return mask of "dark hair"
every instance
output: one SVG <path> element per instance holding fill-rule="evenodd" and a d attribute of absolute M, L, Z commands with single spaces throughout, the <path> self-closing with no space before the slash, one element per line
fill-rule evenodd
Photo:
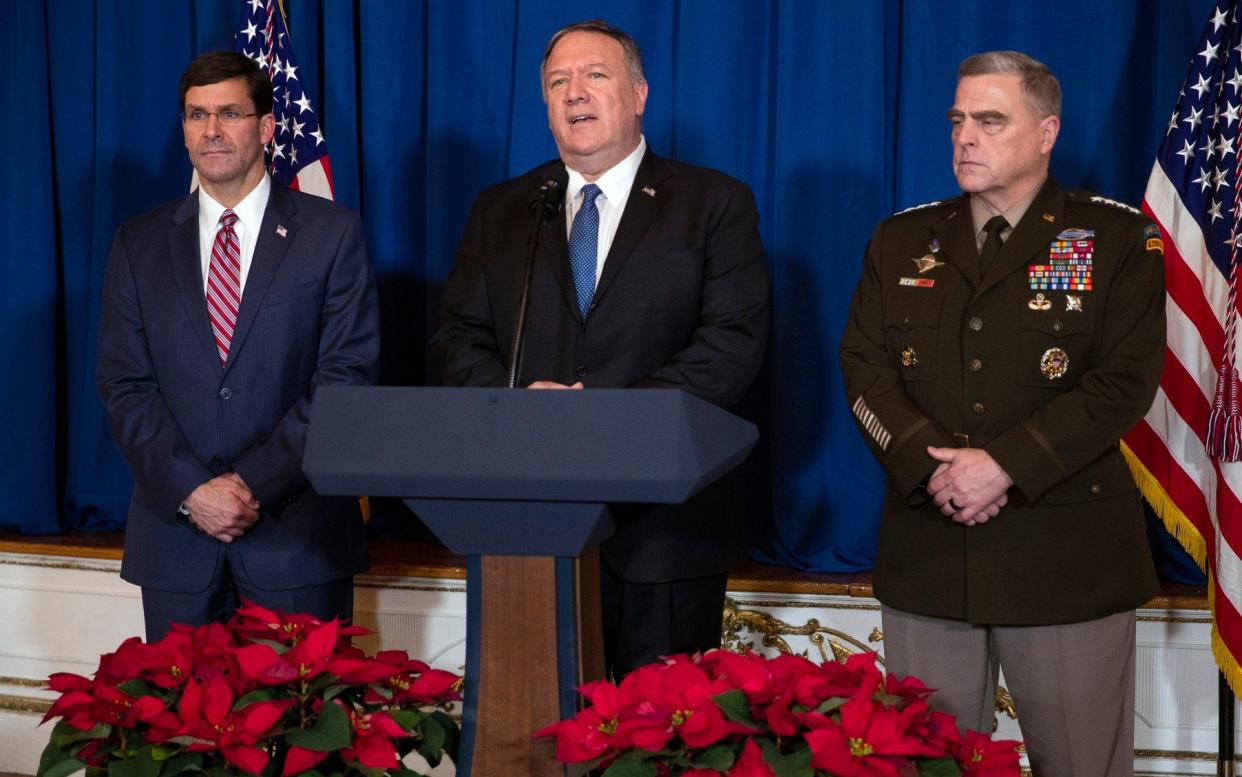
<path fill-rule="evenodd" d="M 641 51 L 635 40 L 625 32 L 599 19 L 573 23 L 555 32 L 546 46 L 540 66 L 540 75 L 541 87 L 545 73 L 546 66 L 555 45 L 568 34 L 576 32 L 585 32 L 601 34 L 616 40 L 623 49 L 630 78 L 633 83 L 644 81 Z"/>
<path fill-rule="evenodd" d="M 211 51 L 201 55 L 191 62 L 182 75 L 180 81 L 180 105 L 184 108 L 186 94 L 190 88 L 218 83 L 240 77 L 244 78 L 256 112 L 260 115 L 271 114 L 273 106 L 273 87 L 270 79 L 254 61 L 240 52 L 228 51 Z"/>
<path fill-rule="evenodd" d="M 1020 76 L 1023 91 L 1029 99 L 1039 119 L 1052 115 L 1061 116 L 1061 93 L 1059 82 L 1046 65 L 1023 53 L 1014 51 L 992 51 L 973 55 L 962 62 L 958 71 L 958 79 L 971 76 L 1015 73 Z"/>

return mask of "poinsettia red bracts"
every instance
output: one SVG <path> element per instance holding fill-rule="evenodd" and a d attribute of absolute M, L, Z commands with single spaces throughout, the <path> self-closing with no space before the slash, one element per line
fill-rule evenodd
<path fill-rule="evenodd" d="M 769 777 L 778 773 L 841 777 L 896 777 L 914 773 L 920 762 L 936 762 L 936 773 L 978 777 L 1018 777 L 1018 742 L 998 741 L 972 731 L 963 736 L 952 717 L 930 709 L 927 700 L 933 692 L 917 679 L 883 675 L 872 653 L 855 654 L 843 662 L 815 663 L 803 657 L 783 654 L 771 659 L 755 654 L 718 650 L 695 656 L 677 655 L 635 670 L 619 683 L 592 682 L 579 689 L 588 705 L 574 717 L 543 728 L 533 736 L 554 739 L 558 761 L 604 768 L 621 759 L 644 762 L 657 773 L 693 776 Z"/>
<path fill-rule="evenodd" d="M 334 621 L 323 622 L 309 615 L 286 615 L 247 603 L 229 623 L 194 627 L 175 625 L 163 640 L 149 645 L 134 637 L 103 657 L 93 679 L 61 672 L 49 677 L 48 688 L 61 693 L 43 720 L 59 719 L 41 763 L 41 774 L 69 761 L 100 768 L 131 758 L 145 758 L 159 770 L 168 762 L 206 773 L 216 768 L 258 775 L 273 762 L 284 777 L 316 768 L 327 774 L 353 769 L 391 769 L 417 746 L 433 763 L 446 748 L 451 756 L 457 739 L 457 724 L 443 712 L 427 710 L 460 699 L 461 677 L 411 659 L 402 651 L 385 651 L 372 658 L 349 644 L 349 638 L 370 632 Z M 436 746 L 425 746 L 425 733 L 434 730 Z M 172 756 L 179 753 L 189 760 L 175 761 Z M 151 747 L 160 747 L 158 759 Z"/>

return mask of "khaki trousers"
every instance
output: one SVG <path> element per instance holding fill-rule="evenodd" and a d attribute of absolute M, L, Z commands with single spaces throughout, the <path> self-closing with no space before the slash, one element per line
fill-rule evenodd
<path fill-rule="evenodd" d="M 996 710 L 994 699 L 999 669 L 1003 668 L 1006 684 L 1012 695 L 1034 777 L 1132 777 L 1135 691 L 1135 611 L 1123 612 L 1087 622 L 1046 626 L 984 626 L 911 614 L 881 606 L 886 669 L 898 676 L 915 675 L 937 691 L 930 698 L 933 707 L 956 715 L 960 728 L 991 733 Z"/>

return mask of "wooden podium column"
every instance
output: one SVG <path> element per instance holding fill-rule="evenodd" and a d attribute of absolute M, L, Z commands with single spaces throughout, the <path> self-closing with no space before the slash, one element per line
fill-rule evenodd
<path fill-rule="evenodd" d="M 571 624 L 557 623 L 556 558 L 515 556 L 481 556 L 481 633 L 486 636 L 479 647 L 479 671 L 477 677 L 467 677 L 467 682 L 479 682 L 470 777 L 509 777 L 520 775 L 535 777 L 564 777 L 564 767 L 555 761 L 553 741 L 531 739 L 531 733 L 563 718 L 559 684 L 558 639 L 574 638 L 564 632 L 566 624 L 579 635 L 574 653 L 580 666 L 570 668 L 579 683 L 601 677 L 603 666 L 600 615 L 598 551 L 589 551 L 575 565 L 576 592 L 559 592 L 559 596 L 572 595 L 578 606 Z"/>

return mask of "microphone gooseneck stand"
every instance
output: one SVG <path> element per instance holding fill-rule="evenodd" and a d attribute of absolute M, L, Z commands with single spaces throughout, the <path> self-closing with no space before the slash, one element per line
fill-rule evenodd
<path fill-rule="evenodd" d="M 508 388 L 515 388 L 520 374 L 524 352 L 525 332 L 530 300 L 534 261 L 539 242 L 540 231 L 544 222 L 555 216 L 559 209 L 560 183 L 554 179 L 548 179 L 541 184 L 535 206 L 535 216 L 525 261 L 523 285 L 514 324 L 514 333 L 510 351 L 508 383 Z"/>

